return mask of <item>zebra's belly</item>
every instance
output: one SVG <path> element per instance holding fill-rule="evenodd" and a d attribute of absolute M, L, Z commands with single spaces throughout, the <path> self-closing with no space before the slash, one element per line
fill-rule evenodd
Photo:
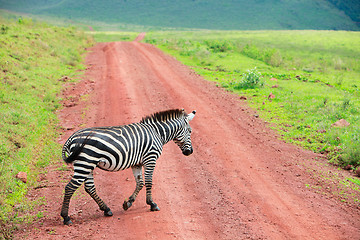
<path fill-rule="evenodd" d="M 134 161 L 126 161 L 125 163 L 121 158 L 117 165 L 107 159 L 101 157 L 97 165 L 100 169 L 107 171 L 118 171 L 126 169 L 135 165 L 137 165 L 141 164 L 141 162 L 140 160 Z"/>

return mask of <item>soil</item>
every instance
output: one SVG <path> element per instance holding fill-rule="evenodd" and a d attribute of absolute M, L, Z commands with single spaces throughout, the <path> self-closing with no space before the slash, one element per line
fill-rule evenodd
<path fill-rule="evenodd" d="M 64 188 L 72 175 L 71 166 L 64 167 L 59 152 L 59 163 L 48 168 L 46 175 L 41 176 L 38 186 L 29 193 L 29 200 L 33 201 L 42 197 L 46 200 L 38 209 L 44 216 L 32 225 L 19 230 L 15 235 L 15 239 L 223 239 L 360 239 L 360 211 L 355 204 L 340 201 L 334 191 L 336 184 L 331 181 L 322 181 L 316 174 L 326 172 L 336 176 L 348 173 L 327 165 L 322 156 L 283 142 L 270 128 L 269 124 L 258 118 L 258 114 L 247 106 L 246 101 L 205 80 L 190 69 L 151 45 L 136 41 L 124 42 L 100 43 L 89 49 L 86 60 L 87 68 L 83 80 L 78 83 L 67 83 L 64 93 L 64 107 L 59 114 L 64 131 L 59 141 L 63 144 L 70 134 L 82 127 L 120 125 L 140 121 L 142 117 L 155 112 L 176 108 L 185 108 L 186 112 L 197 111 L 195 118 L 191 123 L 194 154 L 185 157 L 173 142 L 166 144 L 162 155 L 158 160 L 153 179 L 153 198 L 160 208 L 160 212 L 151 212 L 145 202 L 145 188 L 141 192 L 133 205 L 127 212 L 122 209 L 122 202 L 132 194 L 135 184 L 131 170 L 111 173 L 96 169 L 94 175 L 98 193 L 115 214 L 111 217 L 105 217 L 91 198 L 80 188 L 70 202 L 70 212 L 73 225 L 64 227 L 60 214 Z M 355 192 L 355 198 L 360 199 L 359 194 Z"/>

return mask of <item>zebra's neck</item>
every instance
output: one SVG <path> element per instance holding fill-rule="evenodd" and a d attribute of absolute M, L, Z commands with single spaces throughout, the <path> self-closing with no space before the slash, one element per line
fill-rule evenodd
<path fill-rule="evenodd" d="M 165 144 L 170 141 L 174 139 L 175 136 L 178 132 L 181 127 L 182 127 L 185 114 L 184 109 L 173 109 L 168 111 L 158 112 L 153 114 L 142 119 L 140 123 L 152 126 L 155 130 L 155 131 L 159 136 L 163 144 Z"/>
<path fill-rule="evenodd" d="M 158 121 L 149 121 L 144 124 L 146 124 L 152 126 L 155 131 L 159 136 L 161 140 L 162 143 L 165 144 L 174 139 L 175 136 L 178 131 L 179 127 L 179 125 L 177 121 L 173 120 L 170 120 L 166 122 Z"/>

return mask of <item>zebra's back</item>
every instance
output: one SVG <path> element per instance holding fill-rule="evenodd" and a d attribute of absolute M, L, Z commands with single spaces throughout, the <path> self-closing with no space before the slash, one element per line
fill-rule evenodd
<path fill-rule="evenodd" d="M 64 145 L 63 150 L 63 159 L 67 153 L 69 156 L 79 145 L 83 145 L 81 151 L 75 160 L 78 160 L 82 162 L 96 163 L 96 165 L 104 170 L 111 171 L 116 171 L 125 169 L 133 166 L 142 164 L 144 159 L 149 155 L 160 155 L 162 150 L 162 145 L 155 135 L 153 130 L 150 127 L 140 123 L 134 123 L 134 124 L 112 127 L 90 128 L 83 129 L 78 131 L 71 136 Z"/>

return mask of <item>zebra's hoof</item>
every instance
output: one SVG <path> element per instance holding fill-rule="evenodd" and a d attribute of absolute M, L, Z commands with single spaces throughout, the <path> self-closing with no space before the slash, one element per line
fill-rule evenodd
<path fill-rule="evenodd" d="M 132 202 L 128 201 L 124 201 L 123 205 L 123 209 L 126 211 L 127 210 L 132 206 Z"/>
<path fill-rule="evenodd" d="M 64 225 L 72 225 L 73 224 L 72 221 L 71 221 L 69 216 L 68 216 L 64 218 L 64 223 L 63 221 Z"/>
<path fill-rule="evenodd" d="M 108 209 L 104 211 L 104 216 L 113 216 L 113 215 L 112 211 L 108 208 Z"/>
<path fill-rule="evenodd" d="M 156 203 L 152 203 L 151 206 L 150 210 L 153 211 L 160 211 L 160 209 L 157 205 Z"/>

